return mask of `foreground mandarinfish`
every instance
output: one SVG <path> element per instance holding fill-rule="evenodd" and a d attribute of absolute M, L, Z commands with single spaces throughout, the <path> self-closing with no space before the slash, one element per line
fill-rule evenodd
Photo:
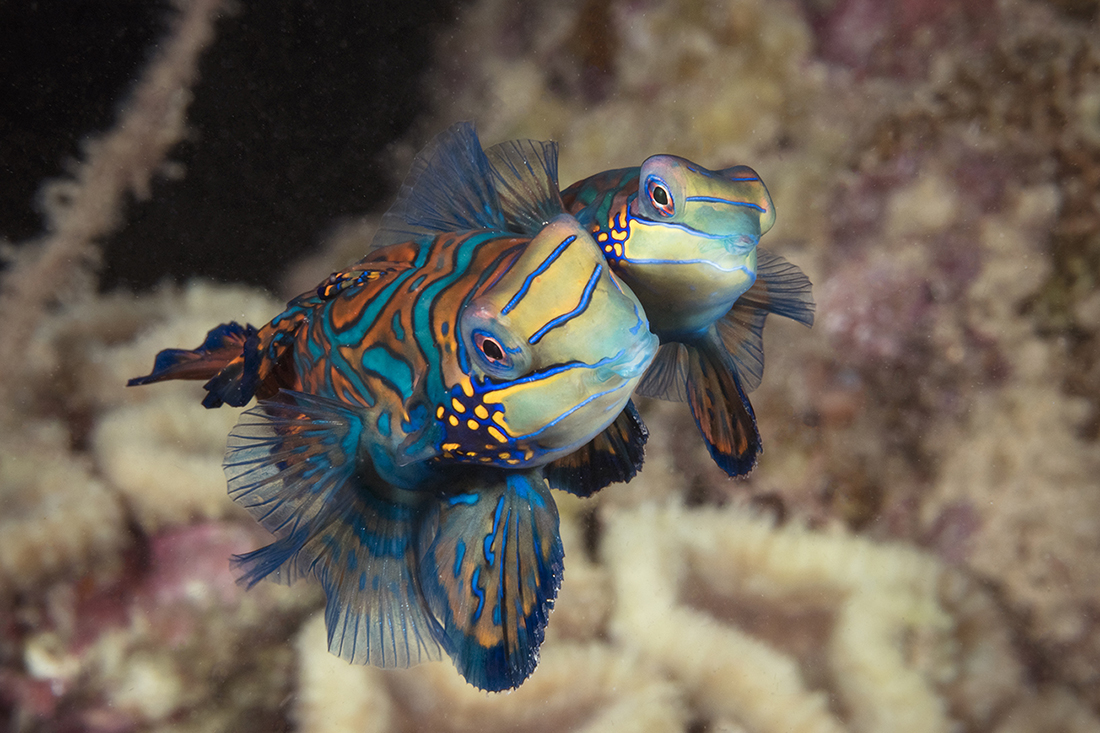
<path fill-rule="evenodd" d="M 162 350 L 150 375 L 130 381 L 132 386 L 170 379 L 208 379 L 206 407 L 257 401 L 230 434 L 225 461 L 230 495 L 276 537 L 272 544 L 236 559 L 250 585 L 267 576 L 286 584 L 311 573 L 324 585 L 330 651 L 350 661 L 391 668 L 439 658 L 444 649 L 470 684 L 492 691 L 517 687 L 532 673 L 563 570 L 558 515 L 548 484 L 584 495 L 635 475 L 647 433 L 628 399 L 659 347 L 636 297 L 614 276 L 589 234 L 570 216 L 562 213 L 529 237 L 481 229 L 413 237 L 372 252 L 356 265 L 290 302 L 286 310 L 261 329 L 231 323 L 216 327 L 197 350 Z"/>
<path fill-rule="evenodd" d="M 527 140 L 509 141 L 483 151 L 471 123 L 458 123 L 437 137 L 419 157 L 395 207 L 384 217 L 375 245 L 383 246 L 409 236 L 474 226 L 531 234 L 564 210 L 574 215 L 594 236 L 612 268 L 633 291 L 649 316 L 651 331 L 661 339 L 662 348 L 638 388 L 639 394 L 687 402 L 712 458 L 731 477 L 750 473 L 762 447 L 748 393 L 760 385 L 764 370 L 763 329 L 769 312 L 812 326 L 814 309 L 810 282 L 797 266 L 758 247 L 759 237 L 770 229 L 776 218 L 770 197 L 758 174 L 744 165 L 713 172 L 680 157 L 653 155 L 639 167 L 605 171 L 558 191 L 556 143 Z"/>

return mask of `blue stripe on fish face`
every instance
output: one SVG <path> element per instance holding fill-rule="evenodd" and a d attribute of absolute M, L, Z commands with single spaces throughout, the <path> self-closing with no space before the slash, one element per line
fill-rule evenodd
<path fill-rule="evenodd" d="M 726 199 L 718 197 L 706 196 L 688 196 L 685 200 L 688 202 L 697 202 L 716 203 L 751 208 L 761 212 L 765 212 L 768 210 L 764 207 L 750 202 Z"/>
<path fill-rule="evenodd" d="M 550 320 L 531 336 L 527 343 L 532 345 L 536 344 L 551 330 L 563 325 L 586 311 L 590 303 L 594 291 L 603 271 L 603 263 L 596 265 L 587 283 L 577 306 L 569 312 Z"/>
<path fill-rule="evenodd" d="M 547 270 L 576 239 L 575 235 L 568 237 L 562 241 L 544 261 L 531 273 L 527 276 L 519 290 L 505 306 L 502 310 L 502 314 L 506 315 L 512 311 L 523 299 L 530 287 L 537 277 Z"/>

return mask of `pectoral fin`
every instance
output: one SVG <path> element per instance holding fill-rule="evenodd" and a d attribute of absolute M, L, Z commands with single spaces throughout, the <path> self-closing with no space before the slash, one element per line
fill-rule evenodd
<path fill-rule="evenodd" d="M 240 581 L 252 585 L 267 576 L 286 584 L 311 573 L 320 580 L 327 596 L 326 618 L 331 652 L 349 661 L 384 667 L 403 667 L 423 661 L 440 659 L 439 627 L 422 602 L 414 572 L 416 531 L 422 506 L 397 500 L 385 487 L 367 485 L 354 457 L 364 425 L 360 414 L 339 402 L 301 393 L 282 392 L 278 401 L 263 401 L 245 413 L 230 435 L 225 462 L 230 496 L 277 537 L 274 543 L 234 559 L 234 564 L 245 572 Z"/>
<path fill-rule="evenodd" d="M 476 687 L 493 692 L 518 687 L 534 670 L 549 614 L 561 582 L 563 551 L 560 539 L 557 509 L 540 469 L 527 472 L 487 471 L 488 480 L 459 493 L 445 496 L 426 517 L 420 531 L 420 582 L 428 605 L 443 627 L 443 644 L 462 676 Z"/>

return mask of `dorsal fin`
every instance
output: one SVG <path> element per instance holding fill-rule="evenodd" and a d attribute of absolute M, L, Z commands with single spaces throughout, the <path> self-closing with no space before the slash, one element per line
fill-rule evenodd
<path fill-rule="evenodd" d="M 508 231 L 533 236 L 554 217 L 565 211 L 558 185 L 557 145 L 554 141 L 513 140 L 498 144 L 485 151 L 493 172 L 494 180 Z"/>
<path fill-rule="evenodd" d="M 471 122 L 457 123 L 435 137 L 416 157 L 394 203 L 384 216 L 371 246 L 376 248 L 446 232 L 486 229 L 506 231 L 506 225 L 493 181 L 493 173 Z"/>

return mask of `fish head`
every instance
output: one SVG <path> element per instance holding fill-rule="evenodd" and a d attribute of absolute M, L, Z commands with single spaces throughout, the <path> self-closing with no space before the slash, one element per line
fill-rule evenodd
<path fill-rule="evenodd" d="M 681 157 L 657 154 L 647 159 L 639 169 L 638 192 L 629 205 L 629 228 L 618 265 L 620 271 L 653 315 L 655 331 L 662 336 L 692 332 L 705 328 L 727 312 L 732 305 L 755 281 L 756 249 L 760 236 L 773 226 L 775 215 L 770 196 L 761 179 L 752 169 L 742 165 L 714 172 Z M 651 306 L 666 304 L 659 310 Z"/>
<path fill-rule="evenodd" d="M 452 389 L 453 404 L 445 406 L 447 435 L 443 448 L 456 457 L 514 467 L 542 465 L 575 450 L 606 428 L 621 411 L 658 350 L 658 339 L 650 332 L 645 311 L 633 293 L 612 272 L 590 234 L 570 215 L 560 215 L 548 223 L 528 244 L 508 270 L 470 300 L 459 319 L 460 346 L 469 380 L 462 390 Z"/>

